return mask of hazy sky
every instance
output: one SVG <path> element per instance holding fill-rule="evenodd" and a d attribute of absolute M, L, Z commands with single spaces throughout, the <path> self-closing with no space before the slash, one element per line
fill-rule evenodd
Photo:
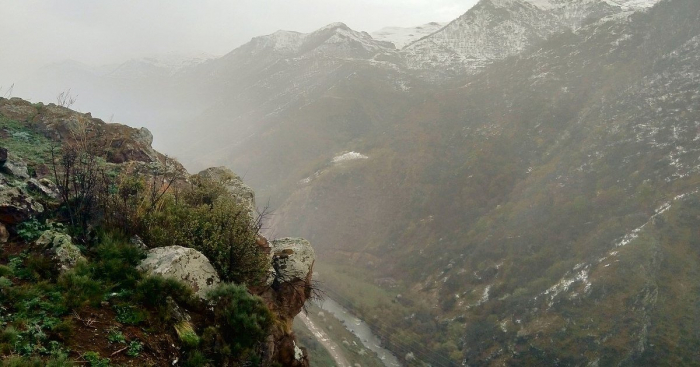
<path fill-rule="evenodd" d="M 95 65 L 120 62 L 130 58 L 170 52 L 204 52 L 216 55 L 223 55 L 255 36 L 271 33 L 280 29 L 308 32 L 333 22 L 342 21 L 353 29 L 371 32 L 387 26 L 412 26 L 434 21 L 450 21 L 467 11 L 478 0 L 0 0 L 0 13 L 2 17 L 0 24 L 0 83 L 11 81 L 15 76 L 49 62 L 71 59 Z"/>

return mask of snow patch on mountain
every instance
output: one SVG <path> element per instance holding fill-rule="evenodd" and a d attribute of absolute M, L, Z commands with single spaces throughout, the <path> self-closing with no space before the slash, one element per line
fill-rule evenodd
<path fill-rule="evenodd" d="M 575 31 L 588 22 L 613 16 L 617 14 L 643 10 L 655 5 L 661 0 L 482 0 L 463 15 L 435 33 L 407 45 L 401 51 L 409 69 L 420 70 L 441 70 L 446 73 L 474 73 L 490 63 L 521 52 L 528 47 L 544 40 L 554 34 L 568 30 Z"/>
<path fill-rule="evenodd" d="M 332 159 L 332 163 L 336 164 L 338 163 L 355 160 L 362 159 L 367 159 L 368 157 L 362 154 L 352 151 L 337 156 Z"/>
<path fill-rule="evenodd" d="M 386 27 L 371 33 L 371 35 L 374 39 L 393 43 L 398 49 L 400 49 L 407 45 L 424 37 L 428 36 L 444 27 L 448 23 L 432 22 L 420 26 L 412 27 Z"/>
<path fill-rule="evenodd" d="M 343 23 L 332 23 L 311 33 L 303 33 L 281 30 L 269 35 L 254 38 L 250 43 L 236 50 L 232 54 L 242 53 L 249 56 L 264 52 L 273 51 L 272 55 L 288 58 L 307 57 L 315 55 L 346 58 L 370 58 L 376 54 L 395 51 L 393 44 L 380 40 L 374 40 L 370 34 L 353 30 Z"/>

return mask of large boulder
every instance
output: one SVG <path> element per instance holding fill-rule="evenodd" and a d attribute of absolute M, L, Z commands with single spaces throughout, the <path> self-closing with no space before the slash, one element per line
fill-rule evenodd
<path fill-rule="evenodd" d="M 150 147 L 153 142 L 153 135 L 147 128 L 143 127 L 142 128 L 133 130 L 132 136 L 135 141 L 139 144 L 144 147 Z"/>
<path fill-rule="evenodd" d="M 51 181 L 45 178 L 39 179 L 31 178 L 26 182 L 27 188 L 31 191 L 35 191 L 55 200 L 59 199 L 60 193 L 57 186 Z"/>
<path fill-rule="evenodd" d="M 220 182 L 223 184 L 231 195 L 236 198 L 237 202 L 244 205 L 247 209 L 252 218 L 256 214 L 255 195 L 253 190 L 243 182 L 241 178 L 228 168 L 224 167 L 212 167 L 198 173 L 198 176 Z"/>
<path fill-rule="evenodd" d="M 208 292 L 220 283 L 220 279 L 216 271 L 207 258 L 200 252 L 194 249 L 180 246 L 169 246 L 165 247 L 155 248 L 148 251 L 147 258 L 143 260 L 139 266 L 139 269 L 151 275 L 159 275 L 180 280 L 190 285 L 199 298 L 205 299 Z"/>
<path fill-rule="evenodd" d="M 300 238 L 282 238 L 273 240 L 270 243 L 272 260 L 271 263 L 270 276 L 268 279 L 268 284 L 275 282 L 283 283 L 298 280 L 305 280 L 310 279 L 315 259 L 315 254 L 313 249 L 307 240 Z"/>
<path fill-rule="evenodd" d="M 29 178 L 28 168 L 26 163 L 19 159 L 9 152 L 6 156 L 5 162 L 0 166 L 0 171 L 15 177 L 16 178 L 24 180 Z"/>
<path fill-rule="evenodd" d="M 86 261 L 79 248 L 72 243 L 72 239 L 69 235 L 51 230 L 47 230 L 35 241 L 36 246 L 46 251 L 55 263 L 60 273 L 74 268 L 79 261 Z"/>
<path fill-rule="evenodd" d="M 0 222 L 7 224 L 14 225 L 27 220 L 33 216 L 44 211 L 43 206 L 35 201 L 35 200 L 22 189 L 15 187 L 11 187 L 4 185 L 0 185 Z"/>

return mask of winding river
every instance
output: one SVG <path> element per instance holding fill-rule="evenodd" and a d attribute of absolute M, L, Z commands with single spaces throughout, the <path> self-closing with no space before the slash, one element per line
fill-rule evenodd
<path fill-rule="evenodd" d="M 322 309 L 330 313 L 344 324 L 347 329 L 358 337 L 366 348 L 375 352 L 387 367 L 398 367 L 402 366 L 397 357 L 389 351 L 381 346 L 380 338 L 374 335 L 368 325 L 342 306 L 330 298 L 326 297 L 323 301 L 318 304 Z"/>

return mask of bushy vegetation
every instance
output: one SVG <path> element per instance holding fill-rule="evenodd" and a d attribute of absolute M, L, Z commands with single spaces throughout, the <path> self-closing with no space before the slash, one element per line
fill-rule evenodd
<path fill-rule="evenodd" d="M 77 140 L 86 143 L 66 145 L 60 158 L 55 157 L 54 174 L 61 196 L 62 210 L 71 223 L 72 234 L 86 243 L 92 240 L 94 229 L 100 227 L 130 236 L 139 235 L 150 247 L 179 246 L 194 248 L 203 253 L 217 270 L 223 281 L 254 284 L 264 279 L 268 261 L 266 255 L 260 251 L 256 243 L 260 228 L 260 221 L 253 218 L 247 207 L 230 194 L 222 181 L 197 176 L 185 177 L 182 168 L 175 162 L 167 158 L 164 164 L 153 164 L 147 168 L 148 174 L 135 174 L 131 171 L 118 172 L 121 168 L 108 166 L 99 158 L 101 151 L 90 142 L 89 136 Z"/>
<path fill-rule="evenodd" d="M 259 343 L 268 333 L 274 322 L 274 316 L 259 297 L 251 295 L 244 286 L 229 284 L 223 284 L 209 292 L 209 297 L 214 306 L 214 323 L 203 331 L 201 347 L 209 355 L 213 355 L 215 365 L 227 365 L 234 360 L 247 360 L 256 361 L 259 357 Z"/>
<path fill-rule="evenodd" d="M 13 137 L 11 151 L 33 155 L 32 164 L 45 164 L 44 173 L 55 181 L 59 194 L 58 203 L 42 196 L 47 211 L 14 227 L 13 243 L 23 245 L 7 253 L 0 251 L 0 366 L 68 366 L 76 361 L 91 366 L 108 366 L 118 361 L 156 354 L 145 339 L 161 337 L 179 340 L 183 363 L 188 366 L 233 365 L 258 361 L 263 340 L 276 320 L 261 298 L 251 295 L 245 287 L 228 283 L 256 284 L 265 278 L 268 258 L 256 245 L 260 225 L 245 206 L 229 193 L 223 182 L 197 176 L 187 177 L 181 166 L 167 157 L 163 163 L 118 165 L 106 163 L 106 148 L 96 145 L 95 132 L 79 122 L 69 142 L 60 146 L 45 139 L 20 123 L 2 118 L 0 126 Z M 211 309 L 182 281 L 156 276 L 145 276 L 136 267 L 146 255 L 144 250 L 130 241 L 137 234 L 150 247 L 178 245 L 197 249 L 206 255 L 225 282 L 211 294 Z M 46 230 L 69 233 L 85 258 L 69 270 L 59 272 L 53 259 L 31 244 Z M 87 331 L 102 338 L 102 351 L 83 344 L 79 335 Z M 113 347 L 106 355 L 104 345 Z M 39 151 L 30 147 L 42 143 Z"/>
<path fill-rule="evenodd" d="M 256 244 L 259 228 L 249 214 L 246 207 L 237 202 L 235 198 L 228 194 L 222 183 L 205 178 L 193 177 L 189 185 L 176 194 L 164 196 L 155 209 L 146 213 L 139 224 L 142 231 L 144 240 L 152 246 L 180 245 L 194 248 L 202 252 L 212 263 L 224 281 L 242 283 L 257 283 L 264 279 L 268 259 Z"/>

